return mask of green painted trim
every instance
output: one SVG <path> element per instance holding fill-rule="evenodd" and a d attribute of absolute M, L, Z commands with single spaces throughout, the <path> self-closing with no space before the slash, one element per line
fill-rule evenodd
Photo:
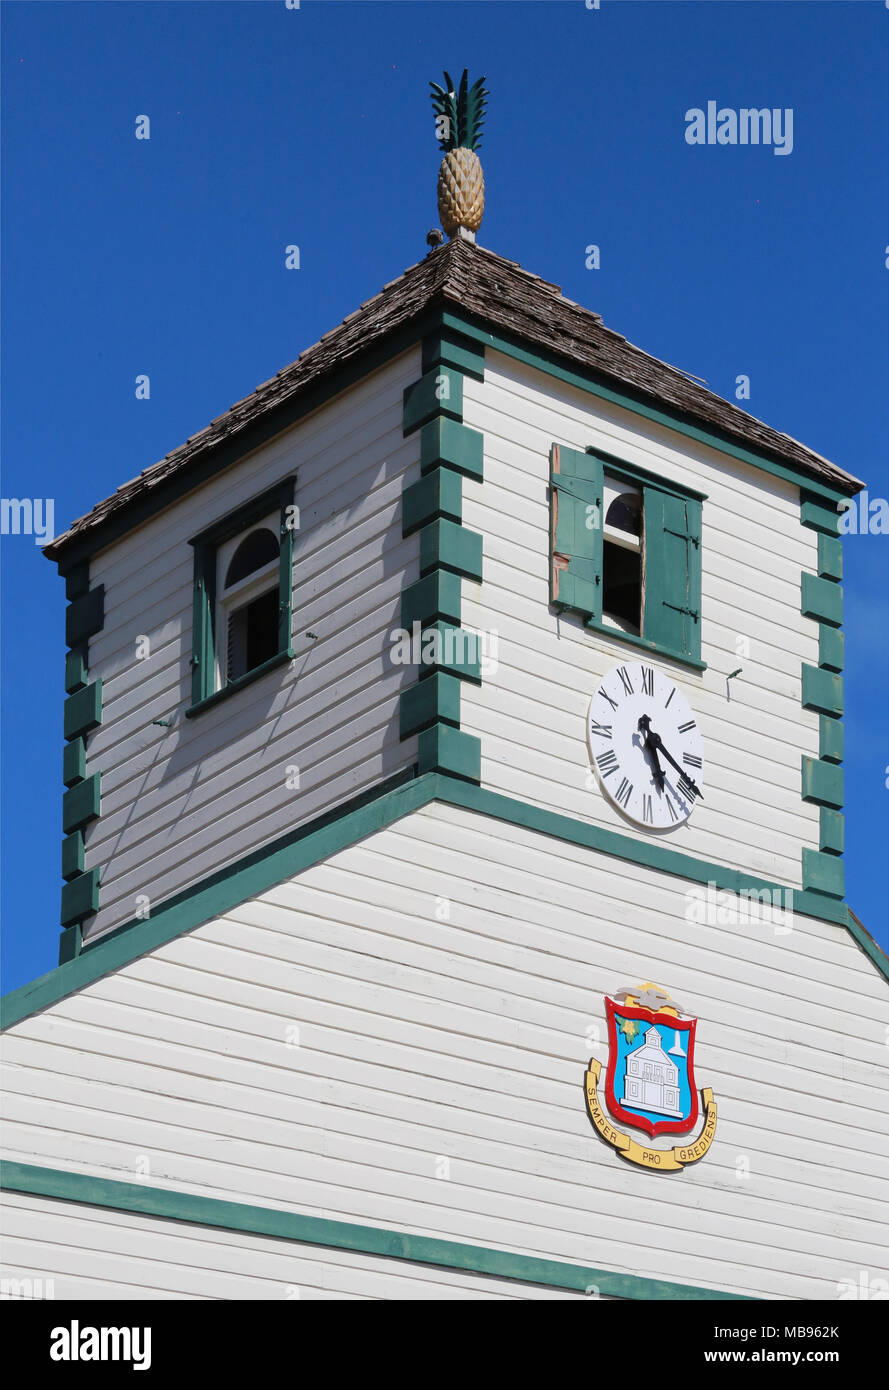
<path fill-rule="evenodd" d="M 838 493 L 828 496 L 827 501 L 834 503 L 832 507 L 825 504 L 821 490 L 816 494 L 806 491 L 810 484 L 806 482 L 801 493 L 801 524 L 808 528 L 817 530 L 830 537 L 839 537 L 839 518 L 838 504 L 843 494 Z"/>
<path fill-rule="evenodd" d="M 72 601 L 66 610 L 65 619 L 66 645 L 70 648 L 76 647 L 103 629 L 104 621 L 104 585 L 100 584 Z"/>
<path fill-rule="evenodd" d="M 221 517 L 190 540 L 194 553 L 191 705 L 185 712 L 187 718 L 193 718 L 294 657 L 292 648 L 293 530 L 289 524 L 288 509 L 293 504 L 296 474 L 289 474 L 270 487 Z M 278 652 L 266 662 L 216 690 L 216 575 L 218 547 L 252 526 L 277 508 L 279 512 L 279 591 Z"/>
<path fill-rule="evenodd" d="M 257 680 L 295 659 L 295 653 L 291 647 L 279 652 L 274 656 L 236 680 L 230 681 L 226 686 L 202 699 L 185 710 L 185 718 L 194 718 L 228 698 L 236 694 Z"/>
<path fill-rule="evenodd" d="M 80 923 L 76 923 L 60 932 L 58 961 L 60 966 L 75 959 L 82 949 L 82 927 Z"/>
<path fill-rule="evenodd" d="M 456 676 L 438 671 L 401 691 L 399 704 L 400 738 L 405 739 L 440 721 L 460 727 L 461 682 Z"/>
<path fill-rule="evenodd" d="M 837 855 L 844 853 L 844 817 L 842 813 L 822 806 L 819 812 L 819 848 L 822 852 Z"/>
<path fill-rule="evenodd" d="M 3 997 L 3 1029 L 13 1024 L 206 922 L 365 838 L 428 803 L 435 795 L 435 778 L 419 779 L 412 768 L 382 785 L 222 869 L 156 907 L 148 919 L 133 918 L 92 945 L 87 943 L 75 958 Z"/>
<path fill-rule="evenodd" d="M 582 372 L 565 366 L 556 355 L 528 349 L 519 338 L 489 331 L 481 320 L 462 312 L 445 311 L 442 315 L 443 328 L 453 328 L 471 339 L 588 393 L 610 401 L 632 412 L 805 489 L 816 499 L 824 499 L 835 504 L 846 494 L 809 476 L 804 470 L 743 447 L 715 430 L 693 423 L 694 417 L 668 407 L 656 408 L 648 404 L 641 394 L 635 395 L 629 386 L 619 390 L 605 384 L 605 378 L 591 369 Z"/>
<path fill-rule="evenodd" d="M 847 909 L 846 928 L 864 952 L 885 978 L 889 981 L 889 959 L 876 942 L 867 931 L 861 928 L 851 915 L 851 911 Z"/>
<path fill-rule="evenodd" d="M 81 736 L 66 744 L 63 753 L 63 782 L 66 787 L 71 787 L 85 779 L 86 775 L 86 748 L 85 741 Z"/>
<path fill-rule="evenodd" d="M 379 831 L 437 799 L 665 873 L 735 893 L 753 889 L 784 893 L 786 887 L 727 867 L 692 858 L 658 843 L 643 841 L 481 789 L 441 774 L 429 774 L 395 785 L 385 784 L 367 795 L 252 853 L 157 907 L 148 920 L 133 919 L 50 972 L 6 995 L 1 1002 L 5 1029 L 193 929 Z M 815 893 L 793 890 L 793 911 L 848 927 L 847 909 Z M 851 932 L 888 979 L 889 971 L 880 950 Z"/>
<path fill-rule="evenodd" d="M 844 664 L 844 634 L 839 629 L 820 622 L 819 627 L 819 667 L 835 673 L 843 672 Z"/>
<path fill-rule="evenodd" d="M 656 841 L 641 840 L 494 793 L 486 789 L 447 779 L 437 796 L 448 803 L 539 832 L 578 846 L 613 855 L 617 858 L 639 864 L 644 867 L 706 885 L 712 882 L 716 887 L 737 894 L 745 890 L 768 890 L 772 894 L 787 891 L 785 886 L 723 866 L 694 858 Z M 839 923 L 845 921 L 845 909 L 811 893 L 793 890 L 793 910 L 802 914 Z"/>
<path fill-rule="evenodd" d="M 100 815 L 100 773 L 96 772 L 89 777 L 71 787 L 63 794 L 62 821 L 63 829 L 66 834 L 81 828 Z"/>
<path fill-rule="evenodd" d="M 66 698 L 64 702 L 64 716 L 63 727 L 65 740 L 75 739 L 87 734 L 101 724 L 102 708 L 102 679 L 98 679 Z"/>
<path fill-rule="evenodd" d="M 843 808 L 844 777 L 842 768 L 834 764 L 818 760 L 803 754 L 801 759 L 802 799 L 839 810 Z"/>
<path fill-rule="evenodd" d="M 82 832 L 78 830 L 73 832 L 64 838 L 62 842 L 62 877 L 66 882 L 84 873 L 84 841 Z"/>
<path fill-rule="evenodd" d="M 85 686 L 88 679 L 87 652 L 85 647 L 80 647 L 67 653 L 65 667 L 65 690 L 67 694 L 74 694 Z"/>
<path fill-rule="evenodd" d="M 401 626 L 409 630 L 415 621 L 424 624 L 440 618 L 457 626 L 461 624 L 461 581 L 458 574 L 442 569 L 436 569 L 402 590 L 401 609 Z"/>
<path fill-rule="evenodd" d="M 801 577 L 801 614 L 817 621 L 825 622 L 837 627 L 842 626 L 843 616 L 843 596 L 841 586 L 835 581 L 818 577 L 809 573 L 803 573 Z"/>
<path fill-rule="evenodd" d="M 485 358 L 484 349 L 480 349 L 476 343 L 453 330 L 446 333 L 440 330 L 426 336 L 422 342 L 422 360 L 421 370 L 424 375 L 440 364 L 444 364 L 480 381 L 484 381 Z"/>
<path fill-rule="evenodd" d="M 424 627 L 424 642 L 427 632 L 438 631 L 439 659 L 425 662 L 420 679 L 428 679 L 437 669 L 481 685 L 480 639 L 477 634 L 438 620 Z"/>
<path fill-rule="evenodd" d="M 823 714 L 819 718 L 819 757 L 833 763 L 842 762 L 844 754 L 844 725 L 839 720 L 831 718 Z"/>
<path fill-rule="evenodd" d="M 419 343 L 423 335 L 439 326 L 440 314 L 435 310 L 422 314 L 320 380 L 264 413 L 260 419 L 211 446 L 203 458 L 163 481 L 158 481 L 151 491 L 81 536 L 74 537 L 66 543 L 57 561 L 60 573 L 68 574 L 83 560 L 136 528 L 239 461 L 351 387 Z"/>
<path fill-rule="evenodd" d="M 449 467 L 461 474 L 482 482 L 484 474 L 484 441 L 481 433 L 447 417 L 438 416 L 423 426 L 420 434 L 421 454 L 421 474 L 425 475 L 441 466 Z"/>
<path fill-rule="evenodd" d="M 616 640 L 669 659 L 697 671 L 707 670 L 707 663 L 668 647 L 659 645 L 634 634 L 627 633 L 588 617 L 583 626 L 605 637 Z"/>
<path fill-rule="evenodd" d="M 580 1292 L 596 1287 L 603 1296 L 626 1299 L 663 1300 L 751 1301 L 747 1296 L 675 1283 L 426 1236 L 329 1219 L 160 1188 L 6 1160 L 0 1166 L 0 1186 L 5 1190 L 209 1227 L 269 1237 L 326 1248 L 352 1251 L 423 1265 L 429 1265 Z"/>
<path fill-rule="evenodd" d="M 843 679 L 841 675 L 835 674 L 807 664 L 802 665 L 802 704 L 804 708 L 831 716 L 840 716 L 844 713 L 843 690 Z"/>
<path fill-rule="evenodd" d="M 458 524 L 462 521 L 462 478 L 459 473 L 441 466 L 404 489 L 402 496 L 402 534 L 407 536 L 433 521 L 442 518 L 450 520 Z"/>
<path fill-rule="evenodd" d="M 804 889 L 825 894 L 840 899 L 844 898 L 845 890 L 843 859 L 835 854 L 803 848 L 802 853 L 802 881 Z"/>
<path fill-rule="evenodd" d="M 636 488 L 652 487 L 663 493 L 668 493 L 682 500 L 690 499 L 702 504 L 709 496 L 688 486 L 674 482 L 641 466 L 629 462 L 619 456 L 613 455 L 595 446 L 587 446 L 583 452 L 599 459 L 603 465 L 603 472 L 617 476 L 619 480 L 628 482 Z"/>
<path fill-rule="evenodd" d="M 62 886 L 61 924 L 66 927 L 81 922 L 88 916 L 97 912 L 99 903 L 99 881 L 98 870 L 94 868 L 86 872 L 81 873 Z"/>
<path fill-rule="evenodd" d="M 418 741 L 418 768 L 421 776 L 427 773 L 442 772 L 477 783 L 481 774 L 481 744 L 480 739 L 446 723 L 439 722 L 420 733 Z"/>
<path fill-rule="evenodd" d="M 817 561 L 818 575 L 823 578 L 841 582 L 843 575 L 843 553 L 841 539 L 820 532 L 817 537 Z"/>
<path fill-rule="evenodd" d="M 423 528 L 419 538 L 419 559 L 421 576 L 426 575 L 433 569 L 441 568 L 481 582 L 483 566 L 483 541 L 481 535 L 451 521 L 440 519 Z"/>
<path fill-rule="evenodd" d="M 85 559 L 68 568 L 65 577 L 65 593 L 67 601 L 72 601 L 85 595 L 89 589 L 89 560 Z"/>
<path fill-rule="evenodd" d="M 440 365 L 419 378 L 416 382 L 405 388 L 403 394 L 403 434 L 408 435 L 437 416 L 445 415 L 462 422 L 463 406 L 463 375 L 447 365 Z"/>

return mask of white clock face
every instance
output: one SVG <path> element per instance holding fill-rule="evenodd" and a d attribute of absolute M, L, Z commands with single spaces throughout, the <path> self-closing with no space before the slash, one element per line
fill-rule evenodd
<path fill-rule="evenodd" d="M 604 793 L 626 816 L 645 829 L 666 829 L 686 821 L 698 800 L 703 799 L 703 742 L 693 713 L 680 689 L 660 671 L 645 663 L 627 663 L 614 667 L 601 680 L 591 701 L 588 719 L 588 742 L 597 777 Z"/>

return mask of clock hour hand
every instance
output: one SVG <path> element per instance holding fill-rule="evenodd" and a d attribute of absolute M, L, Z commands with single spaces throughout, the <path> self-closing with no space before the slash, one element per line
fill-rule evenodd
<path fill-rule="evenodd" d="M 663 793 L 665 782 L 665 775 L 658 758 L 657 747 L 652 738 L 649 731 L 650 719 L 646 716 L 642 716 L 638 722 L 638 729 L 645 734 L 644 747 L 653 765 L 653 773 L 655 784 L 659 793 Z"/>
<path fill-rule="evenodd" d="M 688 774 L 682 769 L 669 752 L 664 745 L 660 735 L 650 729 L 650 718 L 644 714 L 639 721 L 639 729 L 644 728 L 646 734 L 645 745 L 660 751 L 667 760 L 689 787 L 695 796 L 703 800 L 703 794 Z"/>

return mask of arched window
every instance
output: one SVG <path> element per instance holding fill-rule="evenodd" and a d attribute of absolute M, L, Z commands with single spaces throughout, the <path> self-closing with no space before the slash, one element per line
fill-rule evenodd
<path fill-rule="evenodd" d="M 239 679 L 274 657 L 280 649 L 279 636 L 280 597 L 279 589 L 280 548 L 277 517 L 269 517 L 245 533 L 236 537 L 220 548 L 217 628 L 219 681 L 221 687 Z"/>

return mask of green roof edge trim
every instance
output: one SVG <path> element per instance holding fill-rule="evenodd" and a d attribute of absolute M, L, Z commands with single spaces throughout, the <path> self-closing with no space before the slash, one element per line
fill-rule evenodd
<path fill-rule="evenodd" d="M 585 1293 L 590 1288 L 613 1298 L 644 1300 L 750 1300 L 750 1296 L 621 1273 L 390 1229 L 380 1228 L 183 1192 L 4 1160 L 0 1165 L 0 1186 L 5 1190 L 280 1239 L 334 1249 L 345 1250 Z"/>
<path fill-rule="evenodd" d="M 158 907 L 149 919 L 136 919 L 113 930 L 92 946 L 86 944 L 77 956 L 0 998 L 3 1030 L 298 873 L 437 800 L 486 815 L 663 872 L 737 893 L 747 889 L 784 891 L 786 887 L 674 851 L 491 792 L 455 776 L 432 772 L 419 776 L 412 769 L 229 866 Z M 888 981 L 889 959 L 869 934 L 856 928 L 845 905 L 818 893 L 792 890 L 794 911 L 844 927 Z"/>

